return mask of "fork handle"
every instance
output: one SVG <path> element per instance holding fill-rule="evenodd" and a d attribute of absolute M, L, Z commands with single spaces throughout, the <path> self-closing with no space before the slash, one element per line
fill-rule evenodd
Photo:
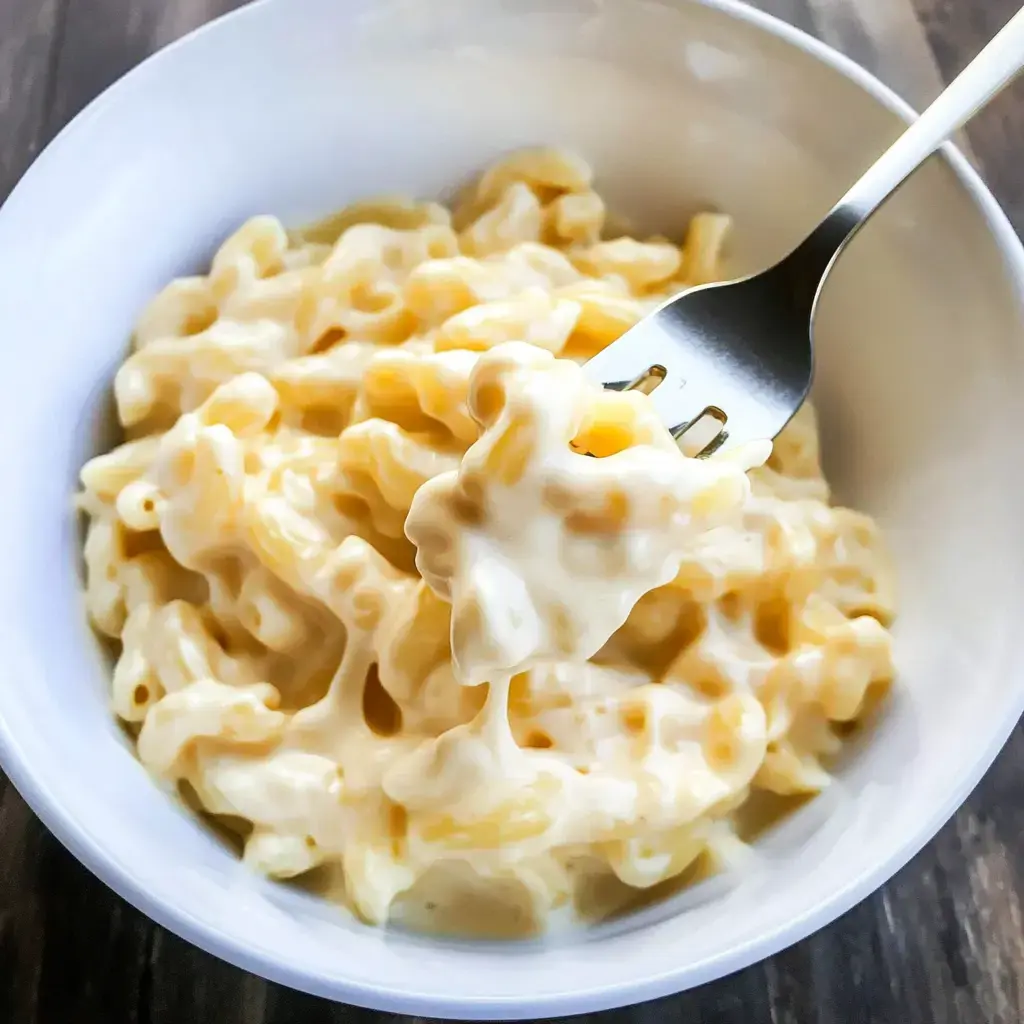
<path fill-rule="evenodd" d="M 1005 87 L 1024 67 L 1024 10 L 1020 10 L 927 109 L 867 171 L 834 207 L 822 222 L 785 262 L 792 260 L 803 272 L 800 276 L 806 281 L 807 299 L 812 306 L 821 284 L 839 253 L 868 219 L 904 181 L 956 131 Z"/>

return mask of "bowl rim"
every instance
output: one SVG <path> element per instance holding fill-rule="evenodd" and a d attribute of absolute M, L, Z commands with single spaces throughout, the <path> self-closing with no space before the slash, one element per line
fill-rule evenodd
<path fill-rule="evenodd" d="M 115 860 L 34 777 L 30 765 L 21 757 L 17 739 L 0 714 L 0 765 L 17 791 L 46 827 L 86 868 L 123 899 L 158 924 L 206 952 L 261 977 L 307 993 L 376 1010 L 457 1019 L 519 1019 L 577 1014 L 630 1005 L 677 993 L 725 977 L 769 957 L 824 928 L 882 886 L 929 843 L 979 783 L 1008 740 L 1024 710 L 1024 689 L 1020 689 L 1013 715 L 994 725 L 988 742 L 943 803 L 886 858 L 870 864 L 812 910 L 778 928 L 699 965 L 682 965 L 666 972 L 636 976 L 630 981 L 565 993 L 487 997 L 454 995 L 442 997 L 360 982 L 357 978 L 329 978 L 297 962 L 287 963 L 261 952 L 160 894 L 143 888 L 132 876 L 130 867 Z M 896 92 L 850 58 L 801 29 L 739 0 L 684 0 L 743 22 L 799 49 L 848 79 L 907 124 L 917 113 Z M 51 159 L 138 74 L 148 73 L 178 47 L 184 46 L 224 22 L 259 16 L 262 8 L 285 4 L 288 0 L 253 0 L 248 4 L 211 20 L 150 55 L 109 86 L 64 126 L 31 164 L 0 207 L 0 221 L 8 202 L 20 193 L 38 164 Z M 1007 283 L 1024 311 L 1024 245 L 979 174 L 951 142 L 939 151 L 977 208 L 1009 271 Z M 676 6 L 677 0 L 653 0 L 658 6 Z"/>

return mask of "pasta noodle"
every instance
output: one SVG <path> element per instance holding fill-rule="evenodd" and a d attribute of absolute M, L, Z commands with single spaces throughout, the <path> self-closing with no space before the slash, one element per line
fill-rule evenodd
<path fill-rule="evenodd" d="M 205 811 L 241 826 L 246 864 L 277 879 L 331 866 L 343 880 L 343 900 L 365 920 L 450 921 L 455 906 L 514 906 L 523 930 L 540 927 L 565 907 L 587 916 L 613 909 L 593 899 L 596 878 L 633 893 L 688 874 L 737 843 L 736 813 L 765 793 L 799 797 L 825 788 L 842 736 L 893 678 L 890 624 L 895 608 L 892 579 L 876 525 L 863 514 L 832 507 L 819 463 L 814 411 L 806 406 L 779 438 L 701 461 L 685 457 L 640 392 L 602 392 L 579 367 L 679 288 L 719 278 L 728 217 L 698 214 L 683 241 L 605 237 L 605 208 L 584 161 L 558 150 L 526 150 L 496 165 L 461 197 L 455 210 L 401 199 L 371 200 L 291 234 L 274 217 L 254 217 L 222 245 L 208 274 L 174 281 L 144 311 L 114 389 L 126 442 L 83 467 L 79 505 L 89 519 L 84 549 L 87 611 L 96 629 L 120 643 L 110 696 L 114 714 L 137 730 L 138 757 L 158 777 L 190 786 Z M 479 930 L 487 920 L 459 919 L 460 930 Z"/>

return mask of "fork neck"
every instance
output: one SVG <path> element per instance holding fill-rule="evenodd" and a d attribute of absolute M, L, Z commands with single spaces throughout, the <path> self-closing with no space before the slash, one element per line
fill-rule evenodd
<path fill-rule="evenodd" d="M 820 287 L 837 257 L 859 229 L 902 183 L 961 126 L 1021 71 L 1024 48 L 1024 14 L 1024 9 L 1016 14 L 998 34 L 925 111 L 867 171 L 837 204 L 818 227 L 776 269 L 785 275 L 801 312 L 812 313 Z"/>
<path fill-rule="evenodd" d="M 784 276 L 791 299 L 801 317 L 811 317 L 822 285 L 837 258 L 867 219 L 860 204 L 851 204 L 845 196 L 815 229 L 775 268 L 775 272 Z"/>
<path fill-rule="evenodd" d="M 776 268 L 782 272 L 801 313 L 812 314 L 822 285 L 836 260 L 864 224 L 893 196 L 920 165 L 939 148 L 948 132 L 948 126 L 941 129 L 933 123 L 930 109 L 862 176 L 836 204 L 819 224 Z"/>

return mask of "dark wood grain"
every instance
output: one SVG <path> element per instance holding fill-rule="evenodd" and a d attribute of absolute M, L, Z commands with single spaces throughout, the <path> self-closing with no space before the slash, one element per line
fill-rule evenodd
<path fill-rule="evenodd" d="M 66 10 L 63 0 L 40 0 L 30 3 L 17 1 L 0 4 L 0 151 L 0 200 L 4 197 L 38 152 L 46 136 L 45 126 L 52 99 L 53 68 L 60 51 Z"/>
<path fill-rule="evenodd" d="M 1020 172 L 1021 142 L 1024 138 L 1024 81 L 1019 80 L 991 103 L 972 123 L 968 130 L 982 171 L 1019 233 L 1024 232 L 1024 176 Z M 920 19 L 944 75 L 950 78 L 1004 24 L 1019 5 L 1015 2 L 992 2 L 976 3 L 963 0 L 915 0 Z"/>
<path fill-rule="evenodd" d="M 1024 732 L 1020 729 L 970 801 L 920 856 L 882 890 L 828 929 L 764 963 L 699 990 L 631 1009 L 593 1016 L 604 1024 L 734 1024 L 1020 1024 L 1024 1019 L 1024 802 L 1020 782 L 1024 769 Z M 153 925 L 94 879 L 46 833 L 0 774 L 0 1024 L 376 1024 L 389 1018 L 291 992 L 221 963 Z M 0 200 L 45 142 L 98 92 L 149 53 L 242 0 L 0 0 Z M 1017 8 L 1017 0 L 759 0 L 758 6 L 818 35 L 855 58 L 919 106 L 923 106 Z M 1005 94 L 968 131 L 973 155 L 1019 230 L 1024 228 L 1024 176 L 1019 170 L 1024 142 L 1024 85 Z"/>

